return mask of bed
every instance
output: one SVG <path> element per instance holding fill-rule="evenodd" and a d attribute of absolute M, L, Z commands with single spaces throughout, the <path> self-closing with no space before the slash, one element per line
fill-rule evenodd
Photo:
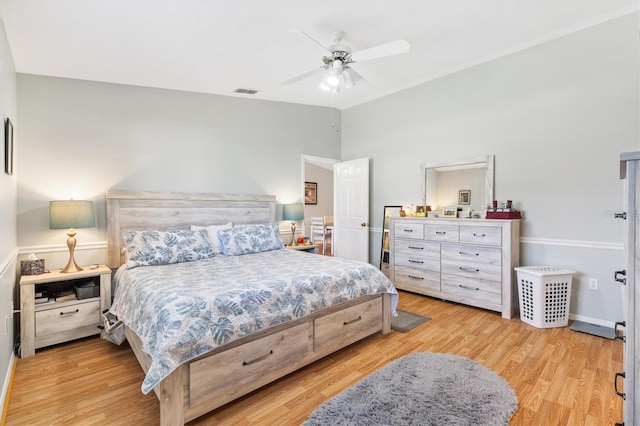
<path fill-rule="evenodd" d="M 161 425 L 183 424 L 317 360 L 372 334 L 390 332 L 390 319 L 397 303 L 397 294 L 390 281 L 377 269 L 366 263 L 315 255 L 271 246 L 270 233 L 277 233 L 275 195 L 168 193 L 110 190 L 107 194 L 107 222 L 108 266 L 118 269 L 114 276 L 115 293 L 113 310 L 125 324 L 126 337 L 146 375 L 141 388 L 144 393 L 154 391 L 159 399 Z M 160 235 L 160 239 L 185 234 L 195 225 L 206 228 L 187 233 L 190 238 L 206 238 L 213 225 L 218 225 L 221 247 L 213 247 L 214 255 L 210 255 L 208 244 L 192 244 L 198 248 L 185 259 L 165 263 L 142 257 L 141 264 L 132 254 L 135 242 Z M 259 231 L 268 236 L 258 238 L 262 248 L 246 243 Z"/>

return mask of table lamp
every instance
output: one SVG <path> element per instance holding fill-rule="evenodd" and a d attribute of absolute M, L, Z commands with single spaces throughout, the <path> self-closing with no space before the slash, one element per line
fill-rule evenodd
<path fill-rule="evenodd" d="M 302 203 L 292 203 L 283 205 L 283 220 L 291 220 L 291 231 L 292 235 L 291 246 L 297 245 L 295 237 L 296 221 L 304 219 L 304 208 Z"/>
<path fill-rule="evenodd" d="M 60 229 L 69 228 L 67 243 L 70 255 L 68 263 L 61 271 L 63 273 L 83 271 L 83 269 L 75 262 L 74 255 L 74 251 L 76 244 L 75 232 L 74 228 L 84 228 L 95 227 L 95 221 L 93 203 L 92 201 L 76 200 L 63 200 L 59 201 L 51 201 L 49 211 L 49 229 Z"/>

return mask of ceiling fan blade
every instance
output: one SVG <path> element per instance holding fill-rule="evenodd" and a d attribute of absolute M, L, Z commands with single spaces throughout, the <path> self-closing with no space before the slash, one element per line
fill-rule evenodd
<path fill-rule="evenodd" d="M 360 62 L 373 59 L 410 52 L 410 44 L 405 40 L 397 40 L 392 42 L 387 43 L 370 48 L 355 52 L 350 55 L 351 59 L 355 62 Z"/>
<path fill-rule="evenodd" d="M 330 49 L 329 49 L 319 42 L 306 33 L 300 30 L 290 30 L 287 32 L 292 33 L 296 33 L 301 34 L 305 36 L 319 46 L 325 51 L 331 54 L 332 53 Z"/>
<path fill-rule="evenodd" d="M 343 72 L 345 75 L 345 83 L 349 81 L 349 79 L 350 79 L 352 83 L 351 84 L 347 84 L 349 87 L 355 85 L 361 84 L 363 83 L 368 85 L 372 84 L 367 80 L 360 74 L 353 69 L 349 67 L 345 67 L 344 71 Z"/>
<path fill-rule="evenodd" d="M 325 70 L 325 66 L 320 66 L 322 67 L 316 68 L 298 75 L 291 78 L 282 82 L 281 84 L 285 85 L 289 85 L 297 82 L 307 78 L 316 74 L 318 74 Z"/>

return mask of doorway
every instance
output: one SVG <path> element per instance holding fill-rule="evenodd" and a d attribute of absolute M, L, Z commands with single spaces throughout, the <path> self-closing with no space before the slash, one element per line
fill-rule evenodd
<path fill-rule="evenodd" d="M 301 181 L 302 195 L 301 197 L 304 202 L 304 235 L 311 237 L 311 217 L 333 217 L 334 213 L 334 177 L 333 166 L 340 160 L 321 157 L 302 155 L 302 183 Z M 329 253 L 333 251 L 333 246 L 331 250 L 324 252 Z"/>

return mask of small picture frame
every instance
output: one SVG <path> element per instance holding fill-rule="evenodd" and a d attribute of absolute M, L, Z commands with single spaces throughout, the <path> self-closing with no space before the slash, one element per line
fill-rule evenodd
<path fill-rule="evenodd" d="M 5 123 L 5 173 L 9 175 L 13 175 L 14 164 L 13 157 L 13 126 L 9 118 L 6 118 Z"/>
<path fill-rule="evenodd" d="M 316 205 L 317 203 L 317 183 L 315 182 L 305 182 L 305 204 L 308 205 Z"/>
<path fill-rule="evenodd" d="M 447 207 L 443 209 L 443 217 L 448 218 L 456 218 L 457 216 L 457 208 L 455 207 Z"/>
<path fill-rule="evenodd" d="M 461 205 L 470 205 L 470 195 L 471 191 L 469 190 L 459 190 L 459 197 L 458 204 Z"/>
<path fill-rule="evenodd" d="M 417 205 L 416 207 L 416 211 L 415 216 L 418 217 L 425 217 L 429 209 L 428 210 L 428 206 L 422 205 Z"/>

